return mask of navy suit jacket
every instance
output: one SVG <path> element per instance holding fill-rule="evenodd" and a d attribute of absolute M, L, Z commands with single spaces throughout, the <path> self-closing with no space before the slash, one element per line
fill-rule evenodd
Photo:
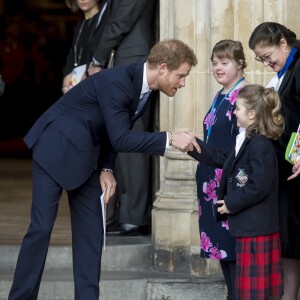
<path fill-rule="evenodd" d="M 218 195 L 219 200 L 224 199 L 226 206 L 231 213 L 227 215 L 229 223 L 229 229 L 231 234 L 236 237 L 245 237 L 265 235 L 279 231 L 278 194 L 278 166 L 277 159 L 272 142 L 262 135 L 255 135 L 251 138 L 246 138 L 236 157 L 235 154 L 235 145 L 229 151 L 224 152 L 217 148 L 210 147 L 202 141 L 197 139 L 201 149 L 201 155 L 196 150 L 187 153 L 197 160 L 206 164 L 223 169 Z"/>
<path fill-rule="evenodd" d="M 47 173 L 63 187 L 67 190 L 72 190 L 84 183 L 96 167 L 101 168 L 113 168 L 114 162 L 117 152 L 137 152 L 158 155 L 164 155 L 166 143 L 166 132 L 160 132 L 152 133 L 131 131 L 134 121 L 134 116 L 141 93 L 143 74 L 143 62 L 105 70 L 89 77 L 74 87 L 64 95 L 39 118 L 24 138 L 25 142 L 29 148 L 33 148 L 33 157 Z"/>

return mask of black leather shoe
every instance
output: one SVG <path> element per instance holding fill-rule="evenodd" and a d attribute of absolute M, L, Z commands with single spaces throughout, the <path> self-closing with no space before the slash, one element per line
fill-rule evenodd
<path fill-rule="evenodd" d="M 121 223 L 116 226 L 111 228 L 107 228 L 106 233 L 106 234 L 110 236 L 123 235 L 131 236 L 138 235 L 140 232 L 140 226 L 132 224 L 122 223 Z"/>
<path fill-rule="evenodd" d="M 112 227 L 116 226 L 117 220 L 118 219 L 114 216 L 106 220 L 106 228 L 111 227 Z"/>

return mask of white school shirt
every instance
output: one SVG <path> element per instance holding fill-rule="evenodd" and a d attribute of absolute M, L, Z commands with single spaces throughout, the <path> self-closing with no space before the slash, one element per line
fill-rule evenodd
<path fill-rule="evenodd" d="M 235 155 L 236 157 L 246 137 L 246 130 L 244 130 L 240 132 L 236 137 L 235 153 Z"/>

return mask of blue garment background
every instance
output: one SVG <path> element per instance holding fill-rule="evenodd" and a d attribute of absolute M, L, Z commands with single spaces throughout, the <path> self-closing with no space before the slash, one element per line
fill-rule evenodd
<path fill-rule="evenodd" d="M 207 249 L 203 242 L 201 245 L 200 257 L 207 258 L 218 259 L 215 251 L 225 251 L 226 255 L 223 259 L 226 260 L 235 260 L 235 239 L 230 235 L 229 230 L 224 227 L 224 222 L 216 222 L 214 214 L 215 206 L 212 199 L 208 201 L 204 199 L 208 196 L 203 191 L 203 185 L 206 181 L 208 183 L 215 178 L 215 168 L 209 166 L 202 163 L 198 163 L 196 172 L 197 192 L 197 196 L 199 208 L 199 224 L 200 238 L 204 233 L 210 240 L 210 245 Z M 236 118 L 233 114 L 236 99 L 229 101 L 230 97 L 236 96 L 236 91 L 233 91 L 222 104 L 217 111 L 215 122 L 212 126 L 212 129 L 207 144 L 221 149 L 226 150 L 233 144 L 239 131 L 236 125 Z M 208 129 L 204 122 L 210 113 L 210 109 L 204 119 L 203 126 L 204 138 L 205 142 L 207 139 Z M 224 94 L 218 94 L 215 107 L 218 107 L 224 97 Z M 231 113 L 231 121 L 227 115 L 228 112 Z M 219 187 L 215 187 L 215 188 L 216 195 Z"/>

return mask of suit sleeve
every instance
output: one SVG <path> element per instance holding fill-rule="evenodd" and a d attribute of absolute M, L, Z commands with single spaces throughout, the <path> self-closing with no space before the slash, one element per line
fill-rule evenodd
<path fill-rule="evenodd" d="M 110 142 L 106 142 L 108 143 L 102 143 L 100 152 L 99 153 L 97 165 L 98 170 L 100 170 L 103 168 L 107 168 L 112 170 L 114 168 L 115 160 L 117 156 L 117 152 L 113 150 L 113 148 Z"/>
<path fill-rule="evenodd" d="M 102 35 L 100 39 L 96 50 L 94 54 L 94 58 L 102 65 L 105 66 L 109 57 L 111 51 L 117 49 L 124 37 L 129 33 L 141 16 L 143 12 L 148 0 L 113 0 L 112 8 L 111 13 L 106 24 L 102 24 L 105 28 Z"/>
<path fill-rule="evenodd" d="M 214 147 L 211 147 L 201 140 L 197 138 L 196 139 L 196 140 L 199 145 L 201 149 L 201 153 L 199 154 L 195 149 L 186 153 L 189 155 L 198 161 L 199 161 L 205 164 L 218 168 L 222 168 L 230 150 L 226 152 Z"/>

